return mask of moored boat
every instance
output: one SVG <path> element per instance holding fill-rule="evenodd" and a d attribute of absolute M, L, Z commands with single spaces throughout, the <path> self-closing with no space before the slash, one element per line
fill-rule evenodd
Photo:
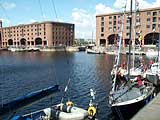
<path fill-rule="evenodd" d="M 131 40 L 132 32 L 131 28 L 132 24 L 132 7 L 131 8 L 131 11 L 129 19 L 130 21 L 130 35 L 129 50 L 127 66 L 123 73 L 120 66 L 120 57 L 122 42 L 122 35 L 120 38 L 119 43 L 118 58 L 116 59 L 116 63 L 115 67 L 114 76 L 112 73 L 112 81 L 113 79 L 112 89 L 110 92 L 109 99 L 109 103 L 113 112 L 117 114 L 118 119 L 122 120 L 126 119 L 128 120 L 153 98 L 155 94 L 155 88 L 152 83 L 147 80 L 147 79 L 142 77 L 142 74 L 138 72 L 135 73 L 133 72 L 135 75 L 132 79 L 131 77 L 131 73 L 132 69 L 130 69 L 131 59 L 130 60 L 131 53 L 130 55 L 131 49 Z M 124 34 L 123 33 L 123 29 L 124 22 L 121 23 L 123 23 L 121 26 L 121 35 Z M 125 10 L 124 10 L 122 18 L 122 21 L 124 21 Z M 132 0 L 131 1 L 131 6 L 132 6 L 132 1 Z M 134 69 L 133 67 L 133 71 L 135 71 Z M 140 71 L 141 72 L 141 68 Z"/>

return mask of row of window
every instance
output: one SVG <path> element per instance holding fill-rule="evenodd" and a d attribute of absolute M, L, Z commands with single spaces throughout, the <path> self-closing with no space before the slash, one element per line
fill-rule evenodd
<path fill-rule="evenodd" d="M 156 29 L 157 25 L 157 24 L 152 24 L 152 30 L 155 29 Z M 151 28 L 151 25 L 146 25 L 146 28 L 149 28 L 147 29 Z M 158 24 L 158 29 L 159 27 L 160 29 L 160 24 Z"/>
<path fill-rule="evenodd" d="M 157 16 L 159 14 L 160 16 L 160 11 L 152 11 L 154 12 L 148 11 L 147 14 L 147 16 L 153 15 L 151 16 Z"/>
<path fill-rule="evenodd" d="M 34 31 L 38 32 L 36 31 L 41 31 L 41 28 L 37 29 L 29 29 L 25 30 L 25 29 L 14 31 L 16 30 L 13 31 L 9 29 L 6 30 L 2 29 L 2 32 L 6 33 L 4 34 L 9 33 L 14 33 L 18 32 L 16 33 L 21 32 L 25 32 Z M 45 29 L 44 30 L 45 32 Z"/>
<path fill-rule="evenodd" d="M 58 36 L 53 36 L 54 41 L 56 38 L 56 40 L 59 39 L 65 40 L 69 39 L 73 39 L 73 37 L 65 37 L 61 36 L 57 37 Z"/>
<path fill-rule="evenodd" d="M 157 18 L 160 23 L 160 17 L 156 18 L 158 17 L 153 17 L 152 20 L 152 22 L 157 22 Z M 151 18 L 147 18 L 147 22 L 150 22 L 151 20 Z"/>
<path fill-rule="evenodd" d="M 27 36 L 32 35 L 38 35 L 38 36 L 42 34 L 38 32 L 39 33 L 34 33 L 28 34 L 30 33 L 25 34 L 21 33 L 23 34 L 17 34 L 16 36 L 15 32 L 12 36 L 12 33 L 8 34 L 9 35 L 5 34 L 5 36 L 2 32 L 2 37 L 10 37 L 15 36 L 13 37 L 18 36 L 22 36 L 29 35 Z M 46 35 L 46 32 L 44 32 L 44 35 Z"/>
<path fill-rule="evenodd" d="M 39 25 L 31 25 L 19 26 L 15 27 L 3 28 L 5 30 L 10 30 L 21 29 L 30 28 L 31 26 L 31 28 L 35 27 L 39 28 L 37 27 L 41 27 L 41 24 L 37 24 Z M 45 25 L 44 23 L 44 27 L 45 29 Z"/>
<path fill-rule="evenodd" d="M 67 46 L 68 45 L 69 46 L 73 44 L 72 41 L 68 40 L 69 41 L 57 41 L 53 42 L 53 46 L 60 45 L 66 45 Z"/>

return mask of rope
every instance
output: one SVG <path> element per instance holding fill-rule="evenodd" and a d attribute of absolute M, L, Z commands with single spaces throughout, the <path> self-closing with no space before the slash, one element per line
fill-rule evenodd
<path fill-rule="evenodd" d="M 42 7 L 41 2 L 42 1 L 38 0 L 40 8 L 41 14 L 42 19 L 45 20 L 45 17 L 44 16 Z"/>
<path fill-rule="evenodd" d="M 10 19 L 10 18 L 7 13 L 5 8 L 3 7 L 2 3 L 0 3 L 0 7 L 1 7 L 4 13 L 4 14 L 9 21 Z M 8 23 L 8 25 L 9 25 L 9 24 Z"/>
<path fill-rule="evenodd" d="M 57 14 L 55 5 L 54 0 L 51 0 L 52 5 L 56 16 L 57 22 L 58 20 L 58 15 Z"/>

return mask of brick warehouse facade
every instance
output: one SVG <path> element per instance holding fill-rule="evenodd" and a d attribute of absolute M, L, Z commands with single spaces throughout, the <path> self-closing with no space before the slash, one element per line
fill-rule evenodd
<path fill-rule="evenodd" d="M 0 45 L 3 49 L 4 48 L 12 46 L 21 47 L 23 46 L 28 47 L 34 47 L 36 46 L 45 47 L 64 46 L 71 46 L 73 45 L 74 37 L 74 24 L 67 23 L 63 23 L 57 22 L 47 21 L 39 23 L 37 22 L 30 24 L 24 24 L 15 26 L 5 27 L 2 26 L 2 21 L 0 21 Z"/>
<path fill-rule="evenodd" d="M 133 26 L 135 21 L 136 21 L 137 26 L 134 26 L 136 32 L 135 33 L 140 33 L 142 38 L 141 42 L 142 46 L 155 45 L 158 39 L 160 31 L 160 7 L 156 8 L 139 10 L 139 16 L 138 14 L 139 20 L 137 21 L 138 20 L 134 17 L 136 16 L 136 17 L 138 16 L 133 13 L 133 22 L 132 20 Z M 96 45 L 99 46 L 103 46 L 107 47 L 112 45 L 115 44 L 115 41 L 119 32 L 118 23 L 119 18 L 120 18 L 122 13 L 118 12 L 110 14 L 105 14 L 97 15 L 96 18 Z M 123 42 L 123 46 L 124 46 L 128 45 L 129 41 L 129 21 L 128 17 L 129 13 L 126 13 L 124 19 L 124 23 Z M 132 41 L 134 37 L 136 41 L 137 39 L 138 41 L 138 34 L 134 34 L 132 38 Z M 133 33 L 135 32 L 131 32 Z"/>

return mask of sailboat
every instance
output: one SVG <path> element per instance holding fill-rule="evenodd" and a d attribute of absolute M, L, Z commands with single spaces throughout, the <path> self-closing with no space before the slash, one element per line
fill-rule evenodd
<path fill-rule="evenodd" d="M 130 77 L 136 77 L 136 76 L 144 74 L 144 73 L 146 69 L 146 67 L 143 62 L 142 56 L 143 54 L 141 50 L 141 44 L 142 38 L 141 31 L 138 32 L 135 30 L 138 29 L 140 26 L 140 17 L 139 8 L 139 4 L 135 2 L 134 23 L 133 29 L 134 33 L 134 37 L 132 43 L 133 49 L 131 53 L 133 57 L 132 68 L 130 68 Z M 123 73 L 123 74 L 127 75 L 128 73 L 125 61 L 121 66 L 121 70 Z M 113 68 L 113 71 L 110 73 L 113 74 L 114 70 Z M 137 32 L 138 33 L 138 34 L 139 35 L 137 39 Z M 137 61 L 136 63 L 135 65 L 135 61 Z M 128 50 L 127 53 L 128 55 Z"/>
<path fill-rule="evenodd" d="M 155 88 L 152 83 L 151 83 L 140 75 L 137 76 L 133 78 L 130 77 L 130 65 L 131 61 L 130 56 L 131 50 L 132 28 L 132 0 L 131 0 L 130 17 L 129 16 L 130 24 L 130 35 L 129 50 L 127 66 L 127 75 L 122 73 L 119 66 L 120 62 L 121 45 L 122 41 L 123 28 L 124 22 L 122 22 L 121 29 L 121 34 L 118 36 L 120 37 L 119 44 L 118 56 L 115 67 L 114 76 L 112 75 L 113 84 L 112 85 L 112 90 L 110 91 L 109 98 L 109 103 L 113 112 L 114 113 L 116 114 L 118 118 L 122 120 L 124 119 L 128 119 L 130 118 L 136 113 L 145 105 L 154 97 L 154 92 Z M 122 21 L 124 21 L 125 9 L 123 12 Z"/>

